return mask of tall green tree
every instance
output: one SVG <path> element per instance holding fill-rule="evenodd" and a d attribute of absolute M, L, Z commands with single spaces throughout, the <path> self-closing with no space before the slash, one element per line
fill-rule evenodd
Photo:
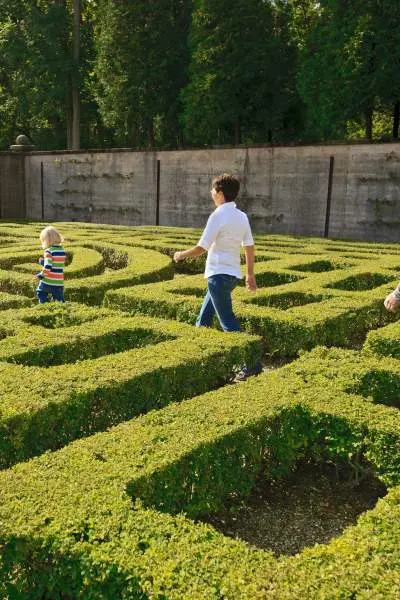
<path fill-rule="evenodd" d="M 94 64 L 94 86 L 96 98 L 105 124 L 116 129 L 120 143 L 136 147 L 177 146 L 180 138 L 178 115 L 179 107 L 178 100 L 180 90 L 186 81 L 187 50 L 186 43 L 190 12 L 190 2 L 186 0 L 127 0 L 121 3 L 108 0 L 99 0 L 99 9 L 95 23 L 96 57 Z"/>
<path fill-rule="evenodd" d="M 400 13 L 393 2 L 385 0 L 320 0 L 320 16 L 307 37 L 303 50 L 298 76 L 298 85 L 301 96 L 306 105 L 310 121 L 310 130 L 317 139 L 338 138 L 345 138 L 349 122 L 356 121 L 363 123 L 364 133 L 367 138 L 371 139 L 373 135 L 373 118 L 376 111 L 387 105 L 393 106 L 394 114 L 398 113 L 400 66 Z M 393 134 L 397 128 L 393 121 Z"/>
<path fill-rule="evenodd" d="M 190 81 L 182 95 L 183 107 L 183 119 L 187 139 L 191 143 L 207 144 L 220 143 L 236 144 L 248 139 L 256 141 L 265 140 L 280 119 L 278 98 L 282 97 L 282 76 L 285 72 L 284 56 L 274 34 L 274 7 L 271 3 L 260 0 L 249 0 L 245 2 L 238 0 L 194 0 L 190 37 L 191 61 L 189 71 Z"/>
<path fill-rule="evenodd" d="M 24 132 L 32 138 L 38 147 L 66 147 L 66 101 L 70 77 L 73 67 L 68 45 L 68 33 L 70 29 L 70 15 L 64 3 L 59 0 L 51 2 L 40 0 L 0 0 L 0 110 L 2 147 L 7 147 L 17 133 Z"/>

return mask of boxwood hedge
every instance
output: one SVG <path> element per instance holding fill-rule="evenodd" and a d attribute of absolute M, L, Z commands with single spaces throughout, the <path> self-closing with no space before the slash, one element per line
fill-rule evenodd
<path fill-rule="evenodd" d="M 376 261 L 371 262 L 354 260 L 349 264 L 342 260 L 335 260 L 324 255 L 304 255 L 300 257 L 256 263 L 256 277 L 262 288 L 250 295 L 243 287 L 236 288 L 233 293 L 234 309 L 246 331 L 263 336 L 267 353 L 283 356 L 296 356 L 301 349 L 309 349 L 319 344 L 349 346 L 359 343 L 371 328 L 381 326 L 399 317 L 387 312 L 383 306 L 383 299 L 394 287 L 397 275 L 392 268 L 397 264 L 396 257 L 384 258 L 384 265 Z M 194 324 L 207 285 L 201 276 L 186 276 L 160 283 L 108 291 L 105 297 L 105 305 L 126 311 L 170 318 Z"/>
<path fill-rule="evenodd" d="M 2 340 L 0 350 L 0 391 L 2 398 L 0 417 L 0 465 L 5 466 L 52 448 L 60 447 L 72 439 L 86 435 L 171 401 L 186 398 L 224 383 L 231 377 L 234 366 L 253 362 L 260 353 L 260 339 L 241 334 L 229 335 L 203 328 L 200 332 L 186 325 L 143 317 L 128 317 L 103 309 L 80 309 L 78 305 L 56 303 L 25 310 L 0 312 L 0 328 Z"/>
<path fill-rule="evenodd" d="M 396 598 L 400 590 L 398 575 L 400 552 L 400 429 L 397 409 L 370 402 L 347 388 L 361 378 L 355 362 L 349 362 L 349 351 L 318 349 L 286 367 L 233 388 L 226 387 L 156 411 L 70 445 L 57 452 L 41 456 L 0 474 L 1 582 L 4 597 L 21 598 L 65 597 L 82 598 L 256 599 L 283 598 Z M 243 542 L 231 540 L 216 532 L 212 527 L 194 522 L 193 518 L 214 511 L 234 498 L 246 497 L 261 471 L 266 478 L 282 476 L 301 458 L 313 457 L 319 460 L 359 460 L 361 455 L 390 488 L 388 495 L 331 543 L 310 548 L 291 558 L 274 558 L 270 552 L 254 549 Z M 364 358 L 379 368 L 398 370 L 395 359 Z M 338 361 L 346 372 L 339 386 L 334 370 L 331 378 L 326 375 Z"/>

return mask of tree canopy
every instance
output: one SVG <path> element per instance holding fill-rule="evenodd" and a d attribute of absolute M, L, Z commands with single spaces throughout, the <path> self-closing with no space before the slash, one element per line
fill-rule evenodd
<path fill-rule="evenodd" d="M 167 0 L 79 0 L 0 0 L 0 149 L 7 149 L 18 134 L 25 133 L 39 149 L 71 148 L 71 130 L 73 119 L 73 89 L 78 89 L 80 100 L 80 136 L 82 148 L 122 146 L 138 148 L 278 143 L 284 142 L 359 139 L 398 139 L 400 104 L 400 14 L 398 3 L 391 0 Z M 80 3 L 80 53 L 77 61 L 73 52 L 73 16 Z"/>

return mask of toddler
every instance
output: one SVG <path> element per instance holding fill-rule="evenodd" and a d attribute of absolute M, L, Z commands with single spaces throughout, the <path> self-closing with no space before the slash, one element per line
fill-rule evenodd
<path fill-rule="evenodd" d="M 54 226 L 48 226 L 41 231 L 40 236 L 41 245 L 44 251 L 44 256 L 40 257 L 39 262 L 44 268 L 36 276 L 39 282 L 36 292 L 39 303 L 44 303 L 49 301 L 51 296 L 54 301 L 64 302 L 64 268 L 66 255 L 62 245 L 63 238 Z"/>

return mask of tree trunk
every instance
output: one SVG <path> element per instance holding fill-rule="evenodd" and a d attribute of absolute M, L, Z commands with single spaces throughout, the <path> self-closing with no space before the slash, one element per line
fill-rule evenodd
<path fill-rule="evenodd" d="M 74 72 L 72 78 L 71 94 L 72 100 L 72 133 L 71 148 L 75 150 L 80 150 L 80 110 L 79 87 L 79 70 L 80 48 L 80 19 L 81 13 L 80 0 L 73 0 L 73 50 Z"/>
<path fill-rule="evenodd" d="M 399 137 L 400 111 L 400 101 L 398 101 L 394 104 L 393 117 L 393 133 L 392 135 L 393 139 L 398 139 Z"/>
<path fill-rule="evenodd" d="M 72 112 L 71 89 L 71 84 L 69 84 L 66 92 L 65 107 L 66 131 L 67 150 L 72 148 L 72 128 L 73 116 Z"/>
<path fill-rule="evenodd" d="M 155 146 L 154 130 L 154 126 L 153 119 L 149 120 L 147 127 L 148 147 L 150 148 L 154 148 Z"/>
<path fill-rule="evenodd" d="M 366 138 L 371 141 L 372 141 L 373 128 L 373 109 L 371 108 L 366 110 L 365 115 L 366 122 L 365 126 L 365 130 Z"/>
<path fill-rule="evenodd" d="M 72 111 L 71 88 L 71 84 L 70 77 L 68 77 L 68 81 L 66 82 L 65 103 L 65 113 L 66 141 L 66 145 L 67 149 L 70 149 L 72 144 Z M 60 33 L 60 39 L 62 42 L 63 48 L 67 54 L 69 46 L 68 37 L 68 31 L 62 30 Z M 54 0 L 58 5 L 65 8 L 66 6 L 66 0 Z"/>
<path fill-rule="evenodd" d="M 132 113 L 129 111 L 127 118 L 127 142 L 130 148 L 138 148 L 140 144 L 140 131 L 139 126 Z"/>

